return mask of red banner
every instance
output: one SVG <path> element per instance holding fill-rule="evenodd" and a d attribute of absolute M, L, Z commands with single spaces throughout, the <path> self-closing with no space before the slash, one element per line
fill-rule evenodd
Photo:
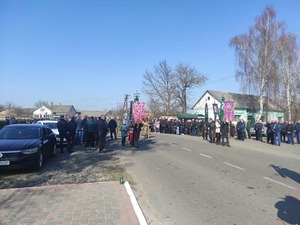
<path fill-rule="evenodd" d="M 133 102 L 132 105 L 132 114 L 133 118 L 136 123 L 140 123 L 143 118 L 144 120 L 145 112 L 145 103 L 143 102 Z"/>
<path fill-rule="evenodd" d="M 234 121 L 234 101 L 224 101 L 224 120 L 229 121 Z"/>

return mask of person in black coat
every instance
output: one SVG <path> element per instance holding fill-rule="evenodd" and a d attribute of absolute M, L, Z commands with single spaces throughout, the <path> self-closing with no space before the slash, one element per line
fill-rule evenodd
<path fill-rule="evenodd" d="M 60 149 L 62 154 L 64 152 L 63 147 L 63 140 L 66 139 L 69 144 L 68 138 L 68 122 L 64 119 L 64 115 L 62 115 L 61 114 L 60 119 L 57 123 L 58 133 L 59 131 L 60 145 Z M 69 149 L 69 145 L 68 146 L 68 151 Z"/>
<path fill-rule="evenodd" d="M 75 121 L 75 117 L 71 117 L 71 119 L 68 123 L 68 130 L 69 140 L 68 138 L 69 145 L 69 149 L 67 150 L 72 151 L 73 147 L 75 143 L 75 139 L 77 127 L 77 123 Z"/>
<path fill-rule="evenodd" d="M 293 121 L 289 121 L 287 125 L 286 126 L 286 131 L 288 138 L 288 144 L 290 144 L 294 145 L 294 139 L 295 127 L 293 123 L 291 122 Z"/>
<path fill-rule="evenodd" d="M 117 123 L 115 119 L 113 118 L 111 118 L 108 123 L 108 127 L 110 131 L 111 140 L 113 140 L 113 136 L 114 136 L 116 140 L 117 138 L 116 130 L 117 126 Z"/>
<path fill-rule="evenodd" d="M 137 149 L 139 147 L 138 142 L 138 141 L 140 137 L 141 127 L 142 129 L 143 125 L 142 123 L 135 123 L 134 121 L 133 126 L 133 133 L 134 141 L 134 145 Z"/>
<path fill-rule="evenodd" d="M 257 140 L 262 142 L 263 141 L 262 138 L 262 133 L 263 125 L 261 120 L 259 120 L 256 126 L 257 132 L 257 137 L 258 139 Z"/>
<path fill-rule="evenodd" d="M 281 123 L 281 133 L 280 131 L 281 138 L 281 142 L 285 143 L 286 142 L 286 138 L 287 134 L 288 123 L 285 123 L 283 120 Z"/>
<path fill-rule="evenodd" d="M 220 129 L 222 140 L 222 146 L 226 145 L 225 144 L 224 139 L 226 139 L 226 144 L 229 148 L 229 136 L 228 129 L 229 125 L 228 121 L 223 120 L 223 123 L 222 121 Z"/>
<path fill-rule="evenodd" d="M 272 125 L 271 121 L 268 121 L 267 124 L 267 132 L 266 130 L 267 134 L 267 141 L 268 145 L 269 143 L 273 144 L 272 141 L 272 134 L 273 136 L 272 131 Z"/>
<path fill-rule="evenodd" d="M 105 118 L 106 117 L 103 116 L 99 117 L 98 124 L 97 124 L 99 140 L 99 153 L 105 152 L 105 149 L 104 151 L 106 140 L 106 136 L 108 131 L 108 127 L 106 123 Z"/>

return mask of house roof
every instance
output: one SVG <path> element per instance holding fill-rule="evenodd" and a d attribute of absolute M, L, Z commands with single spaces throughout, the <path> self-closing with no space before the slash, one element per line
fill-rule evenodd
<path fill-rule="evenodd" d="M 110 114 L 111 110 L 83 110 L 79 113 L 81 113 L 81 116 L 85 116 L 86 115 L 90 117 L 90 116 L 99 117 L 102 115 L 107 116 Z"/>
<path fill-rule="evenodd" d="M 23 108 L 22 113 L 23 116 L 27 116 L 28 117 L 32 116 L 32 115 L 35 110 L 35 108 Z"/>
<path fill-rule="evenodd" d="M 11 108 L 12 107 L 7 107 L 7 108 L 1 111 L 0 114 L 2 116 L 10 116 L 15 114 L 16 113 L 15 109 Z"/>
<path fill-rule="evenodd" d="M 233 100 L 235 103 L 235 108 L 239 108 L 254 109 L 258 110 L 259 108 L 259 96 L 243 94 L 235 93 L 229 93 L 218 91 L 211 90 L 207 90 L 205 93 L 209 92 L 209 94 L 220 102 L 221 102 L 223 95 L 225 98 L 225 100 Z M 266 109 L 270 111 L 277 111 L 281 112 L 286 110 L 285 109 L 277 103 L 271 99 L 265 96 L 263 96 L 263 104 L 264 109 Z M 203 95 L 194 106 L 201 100 L 204 95 Z"/>
<path fill-rule="evenodd" d="M 51 113 L 56 113 L 58 115 L 63 115 L 68 113 L 70 109 L 70 108 L 74 107 L 71 105 L 54 105 L 50 106 L 45 106 L 53 112 Z"/>

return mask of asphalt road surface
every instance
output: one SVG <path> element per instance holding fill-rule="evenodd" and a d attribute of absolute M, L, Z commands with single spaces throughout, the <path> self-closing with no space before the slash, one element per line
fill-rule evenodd
<path fill-rule="evenodd" d="M 232 147 L 224 147 L 202 142 L 202 138 L 183 135 L 157 134 L 152 133 L 152 137 L 141 141 L 139 148 L 135 149 L 128 147 L 120 151 L 121 161 L 136 182 L 133 186 L 135 194 L 149 224 L 158 225 L 200 225 L 213 224 L 232 225 L 261 224 L 265 225 L 300 224 L 300 146 L 283 144 L 279 147 L 252 140 L 239 141 L 230 139 Z"/>

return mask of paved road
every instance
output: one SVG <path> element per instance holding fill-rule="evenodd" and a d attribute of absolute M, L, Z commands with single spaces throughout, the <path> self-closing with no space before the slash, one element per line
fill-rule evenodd
<path fill-rule="evenodd" d="M 142 141 L 139 149 L 132 151 L 128 149 L 122 152 L 122 162 L 137 182 L 134 186 L 136 196 L 149 224 L 160 225 L 183 225 L 216 224 L 231 225 L 262 224 L 266 225 L 287 224 L 300 224 L 300 145 L 290 145 L 274 146 L 252 140 L 246 140 L 242 142 L 231 139 L 232 148 L 218 146 L 204 142 L 198 137 L 169 135 L 165 134 L 154 134 L 152 138 Z"/>

